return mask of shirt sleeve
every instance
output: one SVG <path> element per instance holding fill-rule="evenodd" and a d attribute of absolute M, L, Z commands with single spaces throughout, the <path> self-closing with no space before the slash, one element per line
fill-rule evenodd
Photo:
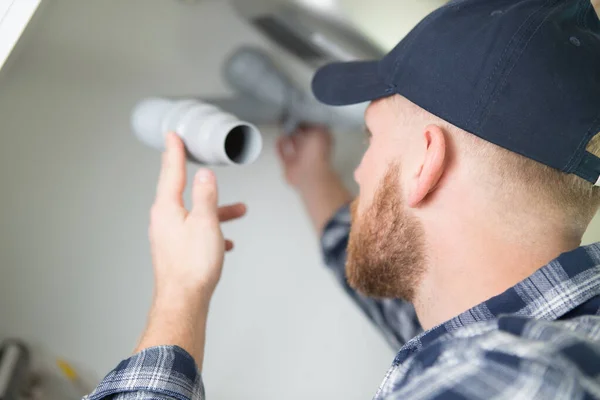
<path fill-rule="evenodd" d="M 383 334 L 386 339 L 395 350 L 399 349 L 405 343 L 420 333 L 422 329 L 416 315 L 414 308 L 410 303 L 397 299 L 375 299 L 364 296 L 357 292 L 348 285 L 346 277 L 345 267 L 351 220 L 349 206 L 344 206 L 331 220 L 324 229 L 321 241 L 322 249 L 326 265 L 333 273 L 346 292 Z"/>
<path fill-rule="evenodd" d="M 129 359 L 122 362 L 111 372 L 104 379 L 93 393 L 83 398 L 86 400 L 99 400 L 103 399 L 124 400 L 205 400 L 205 394 L 200 372 L 192 356 L 183 349 L 175 346 L 161 346 L 147 349 Z"/>

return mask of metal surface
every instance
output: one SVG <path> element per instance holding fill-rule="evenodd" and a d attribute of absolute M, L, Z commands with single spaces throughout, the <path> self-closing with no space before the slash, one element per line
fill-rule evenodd
<path fill-rule="evenodd" d="M 232 3 L 240 15 L 271 41 L 311 66 L 315 68 L 331 62 L 342 61 L 380 59 L 383 55 L 383 51 L 347 22 L 329 12 L 325 12 L 322 8 L 299 3 L 274 0 L 233 0 Z"/>

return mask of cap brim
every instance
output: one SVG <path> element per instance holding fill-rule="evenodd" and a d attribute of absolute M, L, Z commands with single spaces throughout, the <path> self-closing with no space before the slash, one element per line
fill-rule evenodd
<path fill-rule="evenodd" d="M 394 92 L 393 88 L 383 82 L 378 73 L 379 67 L 379 61 L 362 61 L 358 62 L 335 63 L 327 65 L 319 69 L 313 79 L 312 84 L 312 89 L 315 96 L 319 101 L 328 105 L 336 106 L 351 105 L 375 100 L 392 95 Z"/>

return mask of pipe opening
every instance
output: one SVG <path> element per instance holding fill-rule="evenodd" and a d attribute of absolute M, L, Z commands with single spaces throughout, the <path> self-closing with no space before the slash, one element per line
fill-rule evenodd
<path fill-rule="evenodd" d="M 246 164 L 254 162 L 258 157 L 262 148 L 262 140 L 259 132 L 253 127 L 246 125 L 240 125 L 233 128 L 228 134 L 225 140 L 225 152 L 228 158 L 233 162 L 237 164 Z"/>

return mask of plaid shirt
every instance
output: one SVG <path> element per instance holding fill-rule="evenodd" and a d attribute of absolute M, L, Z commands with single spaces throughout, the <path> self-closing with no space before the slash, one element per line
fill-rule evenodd
<path fill-rule="evenodd" d="M 327 264 L 352 298 L 395 348 L 401 348 L 375 396 L 375 400 L 414 399 L 545 399 L 600 399 L 600 244 L 583 247 L 562 255 L 507 291 L 426 332 L 422 332 L 412 306 L 400 300 L 374 300 L 358 294 L 347 285 L 344 270 L 350 220 L 348 209 L 344 207 L 325 228 L 322 243 Z M 205 399 L 200 375 L 192 358 L 183 349 L 166 346 L 147 350 L 120 364 L 87 399 L 96 400 L 108 398 L 121 400 L 146 399 Z"/>

